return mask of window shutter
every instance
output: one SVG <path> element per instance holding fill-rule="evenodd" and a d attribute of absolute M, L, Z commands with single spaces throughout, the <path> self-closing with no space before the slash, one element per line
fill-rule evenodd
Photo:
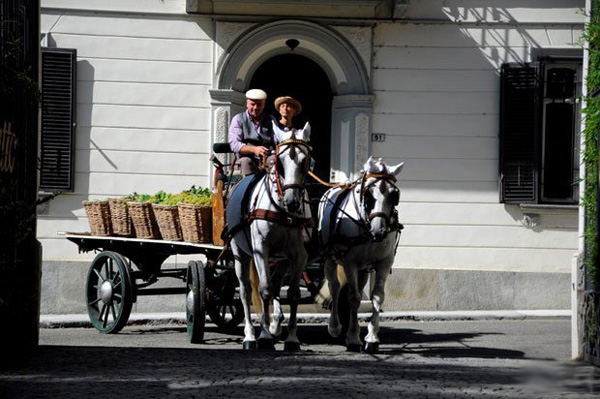
<path fill-rule="evenodd" d="M 73 191 L 74 185 L 75 98 L 76 92 L 76 49 L 42 48 L 42 101 L 40 189 L 50 191 Z"/>
<path fill-rule="evenodd" d="M 511 63 L 502 65 L 501 74 L 500 145 L 500 190 L 501 202 L 514 203 L 535 202 L 537 198 L 537 155 L 536 146 L 538 134 L 538 120 L 540 77 L 540 68 L 538 62 L 524 65 Z"/>

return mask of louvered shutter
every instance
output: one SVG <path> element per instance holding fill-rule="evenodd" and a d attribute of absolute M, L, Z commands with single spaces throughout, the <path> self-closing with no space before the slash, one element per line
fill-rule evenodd
<path fill-rule="evenodd" d="M 500 193 L 501 201 L 507 203 L 529 203 L 537 201 L 537 142 L 539 134 L 539 109 L 540 67 L 538 63 L 533 63 L 524 65 L 511 63 L 502 65 L 501 74 L 500 145 Z"/>
<path fill-rule="evenodd" d="M 50 191 L 72 191 L 74 187 L 75 98 L 76 92 L 76 49 L 42 48 L 42 99 L 40 189 Z"/>

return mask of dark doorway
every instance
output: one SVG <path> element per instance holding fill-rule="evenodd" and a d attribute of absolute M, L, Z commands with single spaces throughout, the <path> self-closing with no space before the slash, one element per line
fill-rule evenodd
<path fill-rule="evenodd" d="M 274 115 L 277 119 L 280 115 L 275 111 L 273 102 L 278 96 L 288 95 L 296 98 L 302 103 L 302 113 L 293 119 L 296 128 L 302 128 L 306 121 L 310 122 L 312 134 L 310 142 L 313 149 L 312 154 L 315 161 L 314 173 L 325 181 L 329 181 L 330 162 L 331 116 L 332 94 L 331 85 L 326 74 L 318 64 L 306 57 L 294 54 L 286 54 L 273 57 L 262 64 L 253 75 L 249 88 L 259 88 L 264 90 L 268 93 L 268 97 L 265 112 Z"/>

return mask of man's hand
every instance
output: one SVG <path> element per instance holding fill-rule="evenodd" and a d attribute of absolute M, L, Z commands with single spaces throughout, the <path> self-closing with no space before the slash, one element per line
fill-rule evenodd
<path fill-rule="evenodd" d="M 260 158 L 263 157 L 267 157 L 269 154 L 269 149 L 263 146 L 244 145 L 240 150 L 240 154 L 252 154 Z"/>
<path fill-rule="evenodd" d="M 253 146 L 252 149 L 253 154 L 259 157 L 264 157 L 268 156 L 269 152 L 269 151 L 266 147 L 262 146 Z"/>

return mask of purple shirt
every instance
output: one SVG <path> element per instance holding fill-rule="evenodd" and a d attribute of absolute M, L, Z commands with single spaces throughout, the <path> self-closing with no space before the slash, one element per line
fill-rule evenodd
<path fill-rule="evenodd" d="M 243 126 L 242 113 L 235 115 L 232 120 L 229 128 L 228 139 L 230 146 L 232 151 L 239 155 L 241 148 L 247 144 L 242 141 L 244 136 L 243 131 Z M 254 127 L 258 132 L 261 127 L 260 121 L 255 121 L 250 118 L 250 119 L 254 125 Z M 276 133 L 274 139 L 277 144 L 279 139 Z M 271 116 L 268 121 L 275 119 Z M 247 110 L 245 112 L 250 116 Z"/>

